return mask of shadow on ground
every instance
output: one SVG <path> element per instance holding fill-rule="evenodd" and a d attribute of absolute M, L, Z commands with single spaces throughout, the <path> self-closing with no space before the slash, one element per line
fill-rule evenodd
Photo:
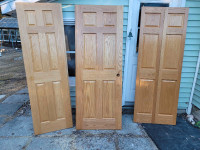
<path fill-rule="evenodd" d="M 164 150 L 199 150 L 200 148 L 200 129 L 194 127 L 187 122 L 184 115 L 179 115 L 177 118 L 177 124 L 174 126 L 170 125 L 166 125 L 148 124 L 142 124 L 143 127 L 147 133 L 155 143 L 159 149 Z"/>

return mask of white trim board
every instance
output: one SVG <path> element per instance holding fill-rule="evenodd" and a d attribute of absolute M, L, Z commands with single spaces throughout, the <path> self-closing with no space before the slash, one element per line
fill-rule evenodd
<path fill-rule="evenodd" d="M 185 7 L 185 4 L 186 0 L 129 0 L 129 7 L 128 18 L 127 35 L 128 37 L 129 32 L 132 32 L 133 36 L 132 38 L 127 37 L 126 40 L 126 47 L 125 62 L 123 83 L 122 102 L 122 106 L 124 106 L 126 101 L 129 102 L 134 102 L 135 98 L 135 89 L 136 79 L 137 65 L 137 61 L 138 53 L 137 55 L 136 50 L 137 38 L 139 13 L 140 3 L 169 3 L 169 7 Z"/>

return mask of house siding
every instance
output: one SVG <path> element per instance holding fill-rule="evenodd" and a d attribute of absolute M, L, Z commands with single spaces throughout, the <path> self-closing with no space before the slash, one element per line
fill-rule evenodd
<path fill-rule="evenodd" d="M 196 83 L 193 97 L 192 104 L 199 108 L 200 110 L 200 70 L 199 70 Z"/>
<path fill-rule="evenodd" d="M 190 27 L 194 27 L 191 29 L 190 30 L 195 33 L 191 36 L 192 41 L 193 46 L 194 47 L 192 47 L 195 52 L 195 56 L 194 59 L 196 63 L 194 64 L 196 65 L 198 57 L 198 55 L 200 48 L 200 0 L 196 1 L 195 0 L 191 0 L 189 1 L 188 2 L 188 7 L 190 7 L 190 12 L 191 20 L 189 24 Z M 193 104 L 194 105 L 200 109 L 200 68 L 199 70 L 195 86 L 195 88 L 192 102 Z"/>
<path fill-rule="evenodd" d="M 188 106 L 189 101 L 192 88 L 192 86 L 194 78 L 196 65 L 197 63 L 198 55 L 200 47 L 200 0 L 187 0 L 186 3 L 186 7 L 189 7 L 189 12 L 187 30 L 186 37 L 184 54 L 182 71 L 180 88 L 179 99 L 178 108 L 181 109 L 186 109 Z M 200 75 L 198 75 L 197 85 L 195 89 L 193 101 L 194 104 L 199 106 L 200 108 Z"/>
<path fill-rule="evenodd" d="M 97 0 L 99 1 L 91 0 L 58 0 L 54 2 L 56 3 L 60 3 L 62 4 L 63 18 L 72 20 L 75 19 L 75 6 L 73 5 L 122 5 L 124 6 L 123 11 L 123 55 L 122 72 L 122 76 L 123 78 L 124 70 L 125 58 L 126 42 L 127 30 L 128 18 L 129 0 Z M 71 101 L 72 107 L 75 107 L 75 98 L 76 100 L 75 92 L 75 86 L 70 86 L 70 91 Z M 74 80 L 73 78 L 72 80 Z"/>

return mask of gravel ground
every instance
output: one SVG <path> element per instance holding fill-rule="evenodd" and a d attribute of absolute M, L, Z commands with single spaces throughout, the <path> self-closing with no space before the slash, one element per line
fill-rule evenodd
<path fill-rule="evenodd" d="M 2 51 L 3 49 L 2 55 L 0 58 L 0 95 L 6 95 L 6 97 L 4 99 L 10 95 L 11 95 L 20 89 L 24 88 L 26 85 L 26 79 L 24 66 L 22 52 L 21 50 L 18 50 L 6 47 L 3 47 Z M 1 102 L 3 99 L 0 100 Z"/>

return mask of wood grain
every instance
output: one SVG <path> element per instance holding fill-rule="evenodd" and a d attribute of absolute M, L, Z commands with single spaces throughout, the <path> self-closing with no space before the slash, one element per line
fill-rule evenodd
<path fill-rule="evenodd" d="M 143 7 L 142 9 L 139 45 L 138 66 L 137 70 L 136 91 L 136 96 L 134 112 L 134 122 L 148 123 L 169 124 L 173 125 L 176 124 L 176 118 L 178 101 L 180 82 L 184 47 L 186 30 L 187 24 L 188 8 L 172 8 L 150 7 Z"/>
<path fill-rule="evenodd" d="M 33 121 L 34 131 L 36 135 L 48 132 L 62 129 L 72 127 L 72 120 L 70 98 L 68 80 L 68 72 L 66 62 L 66 48 L 65 44 L 61 4 L 51 4 L 47 3 L 43 4 L 41 3 L 37 4 L 33 3 L 23 3 L 19 2 L 21 3 L 16 3 L 16 7 L 21 38 L 23 55 L 25 67 L 28 86 Z"/>
<path fill-rule="evenodd" d="M 121 129 L 121 115 L 122 83 L 122 47 L 123 25 L 123 6 L 88 6 L 84 5 L 80 6 L 78 5 L 75 7 L 76 11 L 76 109 L 76 129 Z"/>
<path fill-rule="evenodd" d="M 154 124 L 155 123 L 162 124 L 168 124 L 175 125 L 176 123 L 177 112 L 179 93 L 181 74 L 183 57 L 185 42 L 186 30 L 187 26 L 188 14 L 189 9 L 187 8 L 169 8 L 165 10 L 165 20 L 163 32 L 163 38 L 161 50 L 160 61 L 158 81 L 158 87 L 156 103 Z"/>

